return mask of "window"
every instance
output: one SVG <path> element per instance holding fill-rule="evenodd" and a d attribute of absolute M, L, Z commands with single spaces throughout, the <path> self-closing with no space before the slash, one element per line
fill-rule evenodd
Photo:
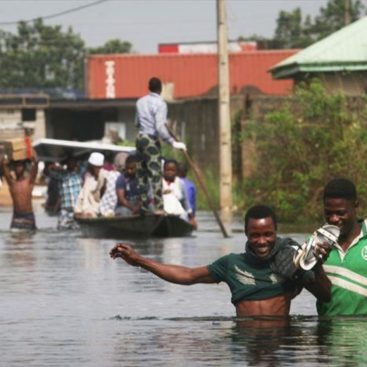
<path fill-rule="evenodd" d="M 36 109 L 22 109 L 22 121 L 35 121 L 36 119 Z"/>

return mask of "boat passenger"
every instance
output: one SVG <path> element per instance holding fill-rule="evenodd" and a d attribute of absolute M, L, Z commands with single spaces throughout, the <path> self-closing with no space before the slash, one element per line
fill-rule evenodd
<path fill-rule="evenodd" d="M 74 157 L 70 156 L 63 162 L 66 166 L 66 169 L 61 166 L 54 165 L 52 168 L 48 169 L 47 175 L 51 178 L 57 180 L 60 199 L 60 209 L 57 227 L 62 230 L 65 229 L 76 229 L 78 226 L 74 219 L 74 211 L 81 188 L 82 184 L 82 179 L 77 161 Z"/>
<path fill-rule="evenodd" d="M 162 181 L 162 176 L 160 160 L 161 158 L 161 148 L 160 139 L 171 145 L 176 149 L 186 150 L 186 144 L 176 141 L 170 134 L 166 126 L 167 118 L 167 105 L 160 95 L 162 91 L 162 81 L 158 78 L 154 77 L 149 80 L 148 87 L 150 93 L 138 99 L 136 106 L 136 123 L 139 130 L 136 139 L 136 147 L 138 159 L 137 162 L 137 176 L 139 192 L 142 203 L 142 211 L 152 211 L 149 195 L 149 188 L 152 192 L 154 209 L 155 214 L 163 214 Z"/>
<path fill-rule="evenodd" d="M 164 161 L 163 170 L 163 191 L 164 211 L 169 214 L 178 215 L 182 219 L 189 221 L 193 218 L 192 214 L 192 210 L 189 204 L 185 189 L 182 180 L 177 176 L 178 168 L 178 164 L 176 160 L 172 159 L 168 159 Z"/>
<path fill-rule="evenodd" d="M 116 166 L 116 158 L 113 163 L 109 161 L 108 169 L 106 169 L 106 163 L 104 166 L 106 177 L 106 188 L 104 193 L 99 204 L 99 211 L 102 216 L 110 217 L 115 216 L 115 209 L 117 204 L 116 183 L 117 180 L 120 175 L 121 166 Z"/>
<path fill-rule="evenodd" d="M 75 216 L 81 218 L 97 217 L 99 214 L 99 203 L 105 191 L 106 183 L 106 171 L 102 169 L 104 161 L 104 154 L 97 152 L 92 152 L 88 160 L 88 167 L 84 177 L 84 182 L 81 191 L 80 191 L 75 209 Z"/>
<path fill-rule="evenodd" d="M 2 160 L 2 164 L 3 174 L 7 183 L 13 204 L 13 215 L 10 227 L 11 229 L 20 230 L 36 230 L 35 218 L 32 205 L 32 193 L 38 170 L 38 163 L 34 153 L 30 161 L 31 166 L 27 175 L 26 165 L 29 160 L 25 160 L 9 161 L 5 156 Z"/>
<path fill-rule="evenodd" d="M 333 316 L 344 316 L 367 315 L 367 219 L 360 220 L 357 215 L 357 211 L 359 204 L 355 184 L 350 180 L 343 178 L 337 178 L 328 182 L 324 189 L 323 197 L 324 215 L 325 219 L 328 224 L 334 225 L 340 228 L 340 233 L 337 244 L 331 246 L 324 243 L 319 245 L 317 249 L 318 255 L 325 257 L 324 268 L 327 276 L 331 282 L 331 288 L 332 298 L 327 302 L 324 300 L 318 300 L 317 304 L 317 308 L 319 315 Z"/>
<path fill-rule="evenodd" d="M 45 204 L 44 203 L 45 211 L 51 216 L 58 215 L 60 211 L 60 200 L 59 183 L 58 179 L 49 174 L 50 171 L 54 170 L 57 166 L 56 162 L 45 162 L 45 166 L 43 172 L 43 176 L 44 180 L 47 185 L 47 192 Z"/>
<path fill-rule="evenodd" d="M 280 266 L 282 258 L 289 259 L 289 250 L 294 250 L 292 246 L 299 245 L 289 238 L 280 238 L 276 236 L 277 224 L 275 214 L 269 207 L 262 205 L 257 205 L 248 210 L 245 217 L 245 233 L 248 239 L 245 248 L 245 252 L 240 254 L 231 253 L 220 258 L 209 265 L 192 268 L 179 265 L 173 265 L 160 263 L 152 259 L 141 256 L 129 245 L 122 243 L 117 244 L 110 252 L 110 256 L 114 259 L 121 257 L 130 265 L 142 267 L 168 282 L 186 285 L 201 283 L 218 283 L 223 281 L 228 284 L 232 294 L 232 300 L 238 317 L 251 316 L 275 316 L 284 317 L 289 314 L 291 300 L 299 293 L 301 287 L 305 287 L 319 299 L 325 302 L 330 301 L 330 282 L 327 278 L 321 266 L 298 276 L 297 280 L 288 276 L 288 263 L 284 268 Z M 304 276 L 310 272 L 314 276 Z"/>
<path fill-rule="evenodd" d="M 137 161 L 135 155 L 131 155 L 127 157 L 125 164 L 125 169 L 117 179 L 115 188 L 118 200 L 115 212 L 116 216 L 128 216 L 135 215 L 139 214 L 141 205 L 139 196 L 137 179 L 136 176 L 136 165 Z"/>
<path fill-rule="evenodd" d="M 181 162 L 179 163 L 178 164 L 178 175 L 182 182 L 184 187 L 185 193 L 187 198 L 187 202 L 190 208 L 191 216 L 190 221 L 194 226 L 196 230 L 197 228 L 197 224 L 195 216 L 196 214 L 196 204 L 197 190 L 195 185 L 193 181 L 192 181 L 188 178 L 187 177 L 188 168 L 186 164 L 182 162 Z"/>

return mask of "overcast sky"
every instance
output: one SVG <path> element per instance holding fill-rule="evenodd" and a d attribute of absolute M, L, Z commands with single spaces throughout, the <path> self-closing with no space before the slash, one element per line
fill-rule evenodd
<path fill-rule="evenodd" d="M 17 26 L 3 24 L 9 22 L 13 22 L 47 16 L 88 4 L 95 4 L 86 8 L 45 20 L 46 24 L 59 24 L 65 27 L 71 26 L 75 32 L 81 36 L 88 46 L 100 46 L 110 39 L 117 38 L 131 42 L 135 51 L 141 53 L 156 53 L 158 43 L 166 43 L 207 41 L 214 41 L 216 37 L 216 0 L 107 0 L 96 3 L 96 0 L 0 0 L 0 29 L 13 32 Z M 229 39 L 236 39 L 240 36 L 248 36 L 254 34 L 265 36 L 272 36 L 276 25 L 276 19 L 280 10 L 292 10 L 300 6 L 304 15 L 308 14 L 313 15 L 317 14 L 321 6 L 325 6 L 328 0 L 227 0 L 227 8 Z"/>

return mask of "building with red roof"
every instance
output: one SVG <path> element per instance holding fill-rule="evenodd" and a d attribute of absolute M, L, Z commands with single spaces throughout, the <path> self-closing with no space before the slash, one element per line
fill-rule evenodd
<path fill-rule="evenodd" d="M 172 54 L 168 53 L 153 55 L 119 54 L 109 55 L 90 55 L 86 61 L 86 90 L 88 98 L 95 99 L 122 99 L 137 98 L 147 93 L 147 81 L 153 76 L 159 77 L 170 92 L 171 99 L 183 99 L 210 95 L 216 92 L 218 75 L 217 54 Z M 229 56 L 230 82 L 230 94 L 239 94 L 248 90 L 270 95 L 287 95 L 292 91 L 293 81 L 289 80 L 274 80 L 268 71 L 276 64 L 293 55 L 298 50 L 263 50 L 250 52 L 232 53 Z"/>

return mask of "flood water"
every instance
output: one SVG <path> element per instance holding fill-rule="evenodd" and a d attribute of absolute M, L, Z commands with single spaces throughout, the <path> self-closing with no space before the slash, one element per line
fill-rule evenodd
<path fill-rule="evenodd" d="M 338 318 L 331 320 L 319 320 L 316 315 L 315 302 L 312 296 L 305 291 L 293 301 L 290 320 L 286 323 L 270 319 L 235 320 L 235 309 L 230 302 L 230 293 L 226 285 L 205 285 L 183 286 L 167 283 L 143 270 L 126 265 L 121 259 L 112 261 L 107 254 L 116 241 L 81 238 L 80 232 L 60 232 L 56 230 L 56 219 L 48 217 L 39 208 L 36 213 L 38 232 L 30 236 L 15 235 L 8 231 L 11 213 L 4 209 L 0 214 L 0 282 L 1 290 L 0 313 L 0 366 L 9 367 L 38 366 L 79 366 L 241 366 L 367 366 L 367 318 Z M 204 265 L 229 252 L 242 252 L 245 240 L 244 235 L 240 233 L 241 224 L 235 223 L 236 233 L 229 239 L 223 238 L 210 215 L 199 214 L 200 229 L 193 237 L 129 241 L 144 255 L 164 262 L 193 266 Z M 304 240 L 305 234 L 291 234 L 300 241 Z"/>

